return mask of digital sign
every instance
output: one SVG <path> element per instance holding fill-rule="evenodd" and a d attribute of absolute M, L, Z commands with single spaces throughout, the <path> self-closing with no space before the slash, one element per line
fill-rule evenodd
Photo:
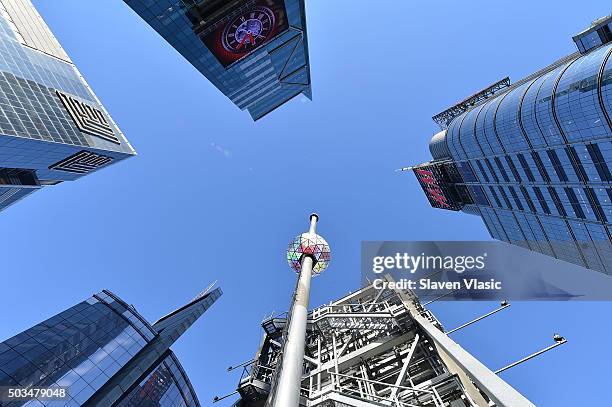
<path fill-rule="evenodd" d="M 246 10 L 242 10 L 236 15 L 230 18 L 224 18 L 222 23 L 214 24 L 214 30 L 202 34 L 201 39 L 224 67 L 228 66 L 253 52 L 289 28 L 284 0 L 255 0 Z"/>
<path fill-rule="evenodd" d="M 463 206 L 459 199 L 452 192 L 443 179 L 442 169 L 441 165 L 431 165 L 427 166 L 417 167 L 413 169 L 413 170 L 432 207 L 456 211 L 459 211 Z"/>

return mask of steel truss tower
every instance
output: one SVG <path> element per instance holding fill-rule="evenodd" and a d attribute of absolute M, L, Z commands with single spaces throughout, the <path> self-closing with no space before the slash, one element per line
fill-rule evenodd
<path fill-rule="evenodd" d="M 407 291 L 379 290 L 369 286 L 342 298 L 312 310 L 308 315 L 299 406 L 328 407 L 371 407 L 375 406 L 422 407 L 428 406 L 443 407 L 485 407 L 498 406 L 525 407 L 534 405 L 447 336 L 439 322 L 432 313 L 423 306 L 415 295 Z M 287 333 L 285 316 L 267 318 L 262 324 L 265 333 L 256 357 L 245 366 L 237 390 L 241 397 L 233 407 L 259 407 L 265 404 L 269 394 L 277 391 L 277 368 L 282 362 L 282 349 Z"/>

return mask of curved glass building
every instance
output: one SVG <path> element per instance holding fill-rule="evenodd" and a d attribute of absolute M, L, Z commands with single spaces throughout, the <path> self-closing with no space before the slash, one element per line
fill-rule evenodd
<path fill-rule="evenodd" d="M 0 406 L 112 406 L 200 406 L 199 402 L 188 378 L 175 355 L 170 349 L 170 345 L 222 295 L 218 288 L 209 292 L 204 292 L 189 303 L 151 325 L 137 311 L 112 293 L 106 290 L 19 334 L 0 343 Z M 14 392 L 25 389 L 56 389 L 55 394 L 23 394 L 16 396 Z"/>
<path fill-rule="evenodd" d="M 612 159 L 612 16 L 594 21 L 590 28 L 574 37 L 578 51 L 512 85 L 507 78 L 481 91 L 433 118 L 443 129 L 431 139 L 430 148 L 434 161 L 414 167 L 416 176 L 433 206 L 442 209 L 459 210 L 482 217 L 492 237 L 592 269 L 612 274 L 612 177 L 610 168 Z"/>

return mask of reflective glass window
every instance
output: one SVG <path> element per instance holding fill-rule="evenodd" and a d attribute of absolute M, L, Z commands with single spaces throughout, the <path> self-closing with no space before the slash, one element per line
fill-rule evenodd
<path fill-rule="evenodd" d="M 539 153 L 534 151 L 530 154 L 533 160 L 537 167 L 542 179 L 546 182 L 550 182 L 551 178 L 539 154 Z"/>
<path fill-rule="evenodd" d="M 527 83 L 514 89 L 508 93 L 499 106 L 496 117 L 496 128 L 497 134 L 503 145 L 506 152 L 513 152 L 527 150 L 529 146 L 523 134 L 519 121 L 519 107 L 521 99 L 529 84 Z"/>
<path fill-rule="evenodd" d="M 499 139 L 495 129 L 495 124 L 494 122 L 496 115 L 497 110 L 502 101 L 503 101 L 506 94 L 504 94 L 493 99 L 490 103 L 490 107 L 484 111 L 484 135 L 488 143 L 491 147 L 495 155 L 499 155 L 504 154 L 504 150 L 499 141 Z"/>
<path fill-rule="evenodd" d="M 488 189 L 490 193 L 490 194 L 495 202 L 497 206 L 497 207 L 501 208 L 503 207 L 501 202 L 496 191 L 495 192 L 495 187 L 491 186 L 490 185 Z"/>
<path fill-rule="evenodd" d="M 494 210 L 489 208 L 481 208 L 481 212 L 483 220 L 485 223 L 489 232 L 493 238 L 504 241 L 509 242 L 508 238 L 504 231 Z"/>
<path fill-rule="evenodd" d="M 604 182 L 608 182 L 612 181 L 612 176 L 608 164 L 605 159 L 603 155 L 599 145 L 594 143 L 592 143 L 585 146 L 591 161 L 598 175 L 597 179 L 594 175 L 591 175 L 591 179 L 596 179 Z"/>
<path fill-rule="evenodd" d="M 551 243 L 558 258 L 576 264 L 581 265 L 585 264 L 575 240 L 572 235 L 566 221 L 558 218 L 546 216 L 541 216 L 539 219 L 548 236 Z"/>
<path fill-rule="evenodd" d="M 588 230 L 585 223 L 575 220 L 569 220 L 568 222 L 571 228 L 575 240 L 579 243 L 579 247 L 582 257 L 585 261 L 587 266 L 592 269 L 604 272 L 605 269 L 597 251 L 593 241 L 592 241 Z"/>
<path fill-rule="evenodd" d="M 556 91 L 555 106 L 558 119 L 563 131 L 569 142 L 576 142 L 594 140 L 609 136 L 611 131 L 608 126 L 599 101 L 598 92 L 598 77 L 601 66 L 609 48 L 602 47 L 584 56 L 573 63 L 563 74 Z"/>
<path fill-rule="evenodd" d="M 489 140 L 485 131 L 486 121 L 486 117 L 494 115 L 495 109 L 493 105 L 494 99 L 486 102 L 483 106 L 476 119 L 476 134 L 475 136 L 479 143 L 479 145 L 482 149 L 485 157 L 487 157 L 496 154 L 496 151 L 500 151 L 499 147 L 495 148 L 490 145 Z M 492 129 L 489 131 L 492 132 Z"/>
<path fill-rule="evenodd" d="M 548 144 L 544 135 L 536 119 L 536 105 L 537 97 L 543 84 L 551 74 L 549 73 L 540 77 L 529 83 L 528 88 L 524 96 L 520 107 L 521 111 L 521 121 L 524 130 L 533 148 L 548 146 Z"/>
<path fill-rule="evenodd" d="M 530 247 L 527 242 L 527 240 L 522 231 L 513 213 L 509 211 L 497 210 L 496 212 L 505 232 L 509 239 L 511 243 L 530 249 Z"/>
<path fill-rule="evenodd" d="M 469 111 L 466 116 L 461 125 L 460 137 L 460 141 L 464 151 L 465 151 L 467 157 L 474 158 L 482 157 L 484 153 L 479 141 L 476 136 L 475 126 L 477 118 L 484 107 L 484 104 Z"/>
<path fill-rule="evenodd" d="M 609 57 L 607 62 L 602 76 L 601 85 L 601 90 L 604 108 L 608 114 L 608 116 L 612 118 L 612 57 Z M 605 46 L 609 49 L 612 45 L 612 43 Z"/>
<path fill-rule="evenodd" d="M 560 196 L 554 187 L 548 187 L 547 189 L 557 210 L 560 215 L 564 217 L 567 216 L 567 212 L 561 200 Z"/>
<path fill-rule="evenodd" d="M 103 301 L 113 301 L 110 296 L 103 294 L 97 298 L 80 303 L 4 342 L 0 348 L 5 350 L 0 355 L 0 368 L 6 377 L 3 382 L 16 382 L 24 386 L 48 387 L 54 385 L 68 386 L 71 399 L 62 402 L 81 405 L 134 355 L 146 343 L 126 318 L 116 312 L 120 304 L 114 303 L 113 310 Z"/>
<path fill-rule="evenodd" d="M 487 173 L 487 172 L 481 162 L 481 160 L 474 160 L 479 170 L 477 174 L 478 174 L 478 176 L 481 180 L 481 182 L 485 182 L 489 183 L 490 181 L 490 179 Z"/>
<path fill-rule="evenodd" d="M 517 208 L 522 211 L 524 210 L 524 207 L 517 194 L 514 188 L 515 187 L 510 186 L 508 187 L 511 195 L 515 203 Z"/>
<path fill-rule="evenodd" d="M 513 207 L 509 199 L 504 186 L 499 186 L 499 191 L 502 197 L 507 209 L 513 209 Z"/>
<path fill-rule="evenodd" d="M 536 119 L 539 127 L 542 132 L 547 144 L 552 146 L 556 145 L 560 145 L 564 143 L 562 136 L 556 123 L 553 116 L 552 105 L 552 95 L 553 89 L 561 72 L 566 68 L 567 64 L 554 69 L 549 76 L 547 76 L 541 87 L 536 100 Z"/>
<path fill-rule="evenodd" d="M 517 154 L 517 157 L 525 174 L 528 181 L 531 182 L 535 182 L 535 178 L 523 154 Z"/>
<path fill-rule="evenodd" d="M 506 162 L 512 173 L 515 179 L 515 181 L 519 183 L 522 182 L 522 178 L 517 169 L 517 168 L 509 155 L 505 157 Z"/>
<path fill-rule="evenodd" d="M 539 187 L 533 187 L 534 192 L 537 199 L 541 206 L 544 213 L 547 214 L 551 214 L 551 212 L 542 192 Z"/>
<path fill-rule="evenodd" d="M 519 188 L 521 191 L 521 193 L 526 201 L 531 212 L 536 213 L 536 208 L 527 190 L 524 186 L 520 186 Z"/>
<path fill-rule="evenodd" d="M 567 198 L 566 200 L 562 195 L 561 198 L 566 207 L 568 202 L 571 207 L 575 217 L 582 219 L 586 219 L 585 211 L 583 205 L 583 199 L 583 194 L 580 193 L 578 188 L 565 187 L 564 191 Z"/>
<path fill-rule="evenodd" d="M 452 158 L 456 161 L 461 161 L 467 159 L 467 155 L 464 150 L 459 139 L 459 136 L 461 125 L 465 117 L 466 113 L 465 113 L 453 119 L 447 131 L 447 142 Z"/>

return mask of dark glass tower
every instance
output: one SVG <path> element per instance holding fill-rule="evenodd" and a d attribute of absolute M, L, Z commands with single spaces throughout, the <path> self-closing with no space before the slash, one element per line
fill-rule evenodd
<path fill-rule="evenodd" d="M 0 406 L 61 406 L 74 407 L 83 405 L 92 406 L 200 406 L 197 397 L 183 369 L 170 347 L 223 293 L 218 288 L 198 295 L 195 299 L 151 325 L 134 309 L 112 293 L 106 290 L 5 341 L 0 344 Z M 68 396 L 62 399 L 38 399 L 8 400 L 8 387 L 33 388 L 66 388 Z"/>
<path fill-rule="evenodd" d="M 29 0 L 0 1 L 0 210 L 45 186 L 76 179 L 97 169 L 132 156 L 135 152 L 113 121 L 37 12 Z"/>
<path fill-rule="evenodd" d="M 512 85 L 507 78 L 485 89 L 434 117 L 443 130 L 432 138 L 430 148 L 434 160 L 413 168 L 416 175 L 432 206 L 443 209 L 459 210 L 482 217 L 492 237 L 592 269 L 612 274 L 612 177 L 611 173 L 612 157 L 612 20 L 610 16 L 595 21 L 590 28 L 574 37 L 578 51 Z"/>
<path fill-rule="evenodd" d="M 258 120 L 301 93 L 311 99 L 311 91 L 304 0 L 124 0 L 127 4 L 235 104 L 242 109 L 247 109 L 254 120 Z"/>

